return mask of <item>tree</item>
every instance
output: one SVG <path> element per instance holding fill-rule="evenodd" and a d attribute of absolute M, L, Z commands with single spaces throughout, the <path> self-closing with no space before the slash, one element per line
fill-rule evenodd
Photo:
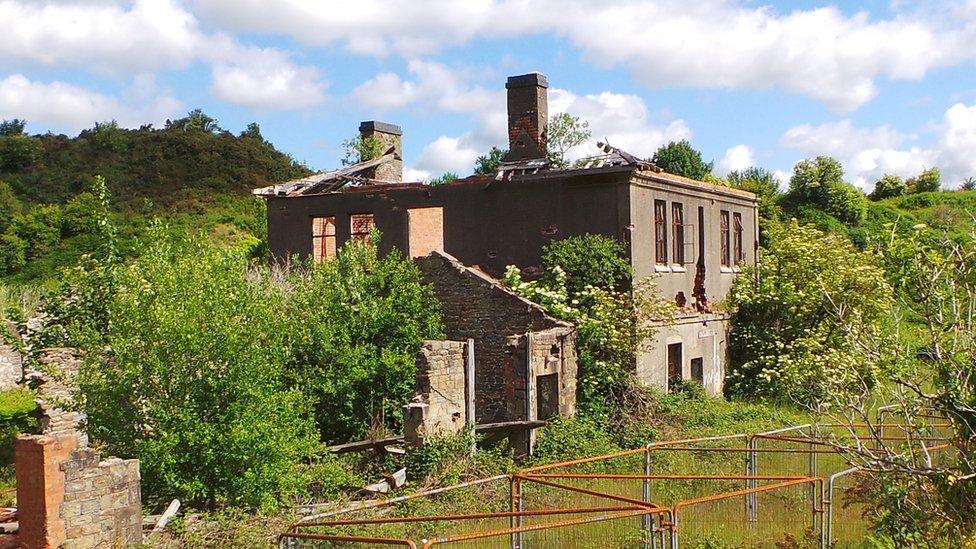
<path fill-rule="evenodd" d="M 508 152 L 497 147 L 493 146 L 490 150 L 488 154 L 480 156 L 477 158 L 474 170 L 474 175 L 495 175 L 503 159 Z"/>
<path fill-rule="evenodd" d="M 378 139 L 372 136 L 365 136 L 360 135 L 342 142 L 345 156 L 341 161 L 344 166 L 352 165 L 380 157 L 388 150 L 388 146 Z"/>
<path fill-rule="evenodd" d="M 906 182 L 909 193 L 935 192 L 941 189 L 941 174 L 938 168 L 931 168 L 923 171 L 919 176 L 910 179 Z"/>
<path fill-rule="evenodd" d="M 966 191 L 971 191 L 976 190 L 976 177 L 972 177 L 972 176 L 965 179 L 962 183 L 960 189 Z"/>
<path fill-rule="evenodd" d="M 0 135 L 0 171 L 15 172 L 34 166 L 40 161 L 44 150 L 43 144 L 39 138 L 22 134 Z"/>
<path fill-rule="evenodd" d="M 0 274 L 11 274 L 22 268 L 26 263 L 26 259 L 27 243 L 16 235 L 11 233 L 0 234 Z"/>
<path fill-rule="evenodd" d="M 569 164 L 566 155 L 571 149 L 586 142 L 591 136 L 588 122 L 564 112 L 551 116 L 548 122 L 547 136 L 548 158 L 551 165 L 556 168 L 566 168 Z"/>
<path fill-rule="evenodd" d="M 891 305 L 891 290 L 873 256 L 856 250 L 848 239 L 836 234 L 826 234 L 811 226 L 801 226 L 794 220 L 787 224 L 771 223 L 765 228 L 770 239 L 756 273 L 737 277 L 729 296 L 733 312 L 729 351 L 730 361 L 725 390 L 729 396 L 785 399 L 813 406 L 825 402 L 839 383 L 875 383 L 877 362 L 857 362 L 852 359 L 853 336 L 832 320 L 835 310 L 843 309 L 848 318 L 857 321 L 857 334 L 874 335 L 881 329 L 881 321 Z"/>
<path fill-rule="evenodd" d="M 615 291 L 625 291 L 631 286 L 633 273 L 624 244 L 616 239 L 600 235 L 587 234 L 553 241 L 543 247 L 542 264 L 544 270 L 543 281 L 551 287 L 557 284 L 554 273 L 562 271 L 566 276 L 567 290 L 572 296 L 583 292 L 588 285 Z"/>
<path fill-rule="evenodd" d="M 190 111 L 186 117 L 171 121 L 167 120 L 165 126 L 167 130 L 174 129 L 186 132 L 190 132 L 195 131 L 209 133 L 217 133 L 223 130 L 218 124 L 217 120 L 208 115 L 198 108 Z"/>
<path fill-rule="evenodd" d="M 247 125 L 245 130 L 241 132 L 240 137 L 253 139 L 264 143 L 264 139 L 259 125 L 257 122 L 252 122 Z"/>
<path fill-rule="evenodd" d="M 777 203 L 782 196 L 781 183 L 774 173 L 766 169 L 758 167 L 750 167 L 742 170 L 736 170 L 729 173 L 727 179 L 731 187 L 754 193 L 759 201 L 759 213 L 762 220 L 772 220 L 781 218 L 781 208 Z"/>
<path fill-rule="evenodd" d="M 885 174 L 881 179 L 876 182 L 873 190 L 869 196 L 871 200 L 875 201 L 905 195 L 908 190 L 908 186 L 902 178 L 895 175 Z"/>
<path fill-rule="evenodd" d="M 451 172 L 444 172 L 441 176 L 434 178 L 429 181 L 429 184 L 433 186 L 437 185 L 446 184 L 454 181 L 459 178 L 458 174 Z"/>
<path fill-rule="evenodd" d="M 21 213 L 23 207 L 20 201 L 14 193 L 9 184 L 0 180 L 0 233 L 6 230 L 13 218 L 17 215 Z"/>
<path fill-rule="evenodd" d="M 113 120 L 105 123 L 96 123 L 94 128 L 90 132 L 92 141 L 99 147 L 103 149 L 118 153 L 125 152 L 128 148 L 128 136 L 125 130 L 120 128 L 117 121 Z"/>
<path fill-rule="evenodd" d="M 702 181 L 712 171 L 713 163 L 705 163 L 700 152 L 693 148 L 687 140 L 683 140 L 676 142 L 672 141 L 658 149 L 652 158 L 652 162 L 666 172 Z"/>
<path fill-rule="evenodd" d="M 22 119 L 16 119 L 6 120 L 0 121 L 0 136 L 15 136 L 24 135 L 27 121 Z"/>
<path fill-rule="evenodd" d="M 794 173 L 789 183 L 790 190 L 784 198 L 785 202 L 795 207 L 809 206 L 832 216 L 850 226 L 856 226 L 864 220 L 866 213 L 866 201 L 862 192 L 843 180 L 844 172 L 840 162 L 833 158 L 825 156 L 799 161 L 794 168 Z"/>
<path fill-rule="evenodd" d="M 278 314 L 287 319 L 294 347 L 288 376 L 317 402 L 314 415 L 322 441 L 334 443 L 360 439 L 381 429 L 401 433 L 402 408 L 412 396 L 415 388 L 415 358 L 423 340 L 439 338 L 442 331 L 438 304 L 430 287 L 422 284 L 416 266 L 395 251 L 380 255 L 377 248 L 378 235 L 369 243 L 356 242 L 345 245 L 334 259 L 293 273 L 288 281 L 293 290 L 286 308 Z"/>

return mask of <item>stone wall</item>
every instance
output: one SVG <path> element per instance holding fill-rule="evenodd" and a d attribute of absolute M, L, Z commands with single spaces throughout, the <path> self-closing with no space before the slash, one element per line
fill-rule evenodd
<path fill-rule="evenodd" d="M 404 434 L 407 441 L 412 444 L 420 444 L 424 438 L 434 435 L 459 434 L 468 423 L 466 404 L 465 374 L 466 362 L 466 343 L 457 341 L 425 341 L 417 356 L 417 378 L 416 395 L 413 402 L 404 407 Z"/>
<path fill-rule="evenodd" d="M 525 389 L 525 362 L 517 363 L 508 356 L 507 344 L 510 335 L 559 328 L 573 331 L 573 325 L 548 316 L 541 307 L 516 295 L 491 277 L 477 269 L 464 266 L 456 259 L 446 253 L 434 252 L 428 256 L 415 260 L 421 271 L 423 282 L 431 284 L 441 305 L 445 334 L 449 340 L 474 340 L 476 357 L 475 378 L 475 423 L 489 423 L 519 420 L 524 417 L 524 401 L 521 406 L 512 398 L 514 394 Z"/>
<path fill-rule="evenodd" d="M 10 389 L 16 387 L 23 377 L 22 356 L 11 342 L 6 339 L 9 337 L 18 337 L 15 327 L 12 323 L 6 321 L 0 320 L 0 390 Z"/>

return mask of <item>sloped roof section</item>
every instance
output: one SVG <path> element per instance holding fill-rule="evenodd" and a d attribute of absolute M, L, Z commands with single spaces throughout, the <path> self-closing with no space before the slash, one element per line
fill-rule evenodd
<path fill-rule="evenodd" d="M 255 189 L 251 193 L 260 196 L 297 196 L 319 194 L 337 191 L 348 185 L 359 185 L 379 183 L 389 183 L 369 178 L 368 174 L 372 173 L 374 168 L 394 160 L 399 160 L 392 146 L 380 157 L 348 166 L 341 169 L 317 173 L 307 177 L 293 180 L 283 183 Z"/>

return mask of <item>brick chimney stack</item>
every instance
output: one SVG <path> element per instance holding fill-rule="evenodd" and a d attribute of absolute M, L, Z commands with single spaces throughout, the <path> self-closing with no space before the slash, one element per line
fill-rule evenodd
<path fill-rule="evenodd" d="M 548 84 L 547 77 L 539 72 L 509 77 L 506 82 L 508 118 L 509 152 L 504 161 L 518 161 L 545 158 L 547 151 L 547 127 L 548 113 L 547 92 Z"/>
<path fill-rule="evenodd" d="M 402 158 L 402 131 L 399 126 L 377 121 L 365 121 L 360 124 L 359 130 L 362 137 L 373 137 L 384 144 L 384 154 L 391 146 L 394 150 L 394 159 L 373 169 L 371 178 L 384 182 L 395 183 L 402 182 L 403 163 Z"/>

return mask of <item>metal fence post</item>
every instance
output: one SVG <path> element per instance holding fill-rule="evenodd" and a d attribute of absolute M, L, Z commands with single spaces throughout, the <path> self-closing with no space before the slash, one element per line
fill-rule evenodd
<path fill-rule="evenodd" d="M 757 442 L 755 436 L 750 436 L 748 440 L 747 445 L 749 452 L 747 452 L 747 476 L 758 476 Z M 746 495 L 746 500 L 747 522 L 758 522 L 758 498 L 756 492 L 753 491 Z M 758 482 L 754 479 L 747 479 L 746 484 L 747 488 L 753 490 L 758 487 Z"/>
<path fill-rule="evenodd" d="M 651 482 L 649 476 L 651 473 L 650 448 L 645 445 L 643 459 L 643 470 L 645 477 L 642 482 L 642 502 L 651 503 Z M 656 544 L 654 538 L 654 516 L 649 513 L 642 516 L 642 546 L 654 549 Z"/>

